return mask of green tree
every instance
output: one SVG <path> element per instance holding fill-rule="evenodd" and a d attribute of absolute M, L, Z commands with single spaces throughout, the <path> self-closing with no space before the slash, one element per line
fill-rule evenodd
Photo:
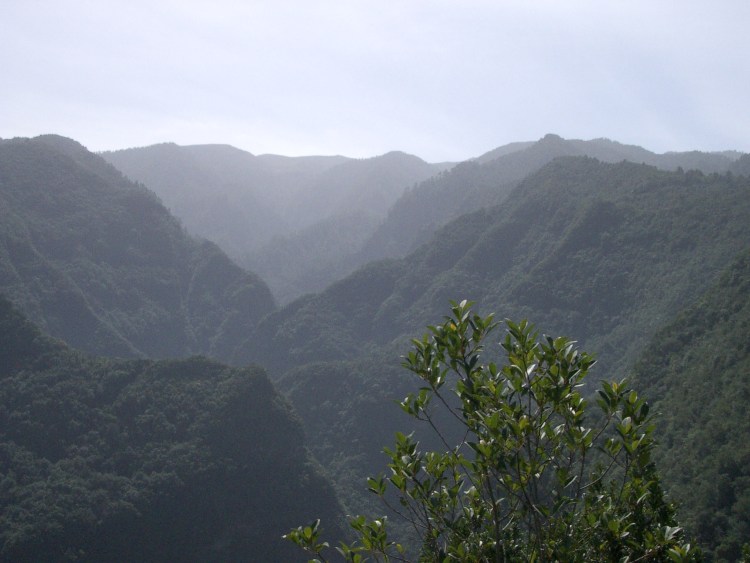
<path fill-rule="evenodd" d="M 530 324 L 505 321 L 506 331 L 499 348 L 505 359 L 503 366 L 481 360 L 483 346 L 498 323 L 474 313 L 470 302 L 452 303 L 452 315 L 414 343 L 403 365 L 419 377 L 424 385 L 402 401 L 401 408 L 416 419 L 425 421 L 446 447 L 443 451 L 422 451 L 413 435 L 397 434 L 394 448 L 386 450 L 390 475 L 368 479 L 369 489 L 412 525 L 422 542 L 417 560 L 428 562 L 463 561 L 695 561 L 701 554 L 683 540 L 682 529 L 675 524 L 673 507 L 666 501 L 652 459 L 654 428 L 647 403 L 624 382 L 603 382 L 597 394 L 598 412 L 587 413 L 588 402 L 581 393 L 582 382 L 595 361 L 566 338 L 540 337 Z M 350 521 L 358 540 L 335 549 L 348 561 L 412 561 L 403 546 L 389 537 L 386 517 L 371 519 L 359 516 Z M 319 521 L 290 531 L 285 537 L 311 553 L 316 561 L 326 561 L 329 544 L 320 540 Z M 460 425 L 464 438 L 452 446 L 446 437 L 445 420 Z"/>

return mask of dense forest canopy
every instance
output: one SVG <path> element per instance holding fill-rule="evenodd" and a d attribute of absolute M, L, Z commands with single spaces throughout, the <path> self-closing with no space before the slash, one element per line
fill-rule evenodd
<path fill-rule="evenodd" d="M 242 352 L 280 375 L 287 369 L 313 361 L 357 358 L 364 342 L 383 345 L 402 339 L 437 316 L 454 294 L 466 295 L 489 310 L 502 311 L 509 316 L 539 319 L 552 329 L 592 343 L 606 369 L 625 369 L 653 332 L 704 290 L 750 241 L 750 184 L 745 177 L 706 175 L 696 172 L 663 172 L 649 166 L 628 163 L 608 164 L 582 157 L 556 160 L 522 182 L 501 205 L 462 216 L 444 227 L 427 243 L 405 259 L 372 263 L 318 294 L 304 297 L 264 318 Z M 613 343 L 627 330 L 626 349 Z M 282 356 L 273 352 L 277 348 L 287 351 Z"/>
<path fill-rule="evenodd" d="M 412 423 L 392 407 L 414 384 L 399 366 L 410 337 L 441 315 L 450 299 L 472 299 L 481 313 L 529 320 L 553 333 L 573 336 L 598 359 L 592 378 L 619 379 L 631 374 L 663 419 L 655 438 L 664 448 L 656 457 L 668 496 L 679 501 L 678 516 L 712 562 L 738 560 L 750 523 L 747 507 L 747 392 L 747 250 L 750 246 L 750 185 L 747 155 L 735 153 L 656 153 L 606 140 L 575 141 L 549 135 L 536 142 L 510 144 L 458 165 L 432 165 L 400 152 L 373 158 L 256 156 L 227 146 L 179 147 L 171 144 L 96 156 L 71 139 L 52 136 L 0 141 L 0 296 L 0 379 L 0 482 L 3 560 L 75 559 L 295 560 L 294 546 L 276 545 L 288 527 L 321 515 L 338 538 L 341 513 L 373 513 L 361 483 L 384 466 L 381 448 Z M 194 239 L 183 227 L 178 205 L 165 207 L 144 179 L 135 184 L 110 163 L 118 160 L 160 182 L 164 200 L 184 196 L 185 214 L 198 210 L 219 230 L 241 225 L 254 261 L 264 276 L 242 269 L 227 254 L 237 254 L 218 234 L 213 242 Z M 421 431 L 414 435 L 428 448 L 437 444 Z M 204 198 L 215 188 L 219 197 L 209 206 Z M 248 177 L 265 189 L 244 189 Z"/>
<path fill-rule="evenodd" d="M 357 484 L 376 469 L 380 446 L 389 442 L 397 420 L 387 414 L 387 405 L 402 398 L 409 388 L 409 379 L 398 373 L 398 356 L 404 353 L 409 332 L 439 315 L 444 303 L 456 294 L 476 299 L 483 311 L 518 318 L 537 319 L 558 333 L 575 335 L 598 356 L 597 375 L 610 379 L 624 377 L 659 328 L 711 286 L 737 254 L 750 246 L 750 185 L 747 178 L 728 175 L 707 175 L 697 172 L 667 172 L 632 163 L 606 164 L 591 159 L 573 158 L 555 161 L 521 183 L 501 205 L 463 216 L 441 229 L 431 241 L 403 260 L 373 263 L 317 295 L 303 298 L 263 319 L 244 351 L 268 367 L 289 395 L 311 431 L 314 452 L 333 466 L 340 490 L 356 495 Z M 373 413 L 377 424 L 358 425 L 360 408 Z M 330 410 L 318 407 L 322 397 L 337 408 Z M 365 442 L 363 431 L 373 438 Z"/>
<path fill-rule="evenodd" d="M 711 548 L 717 560 L 739 560 L 742 546 L 750 537 L 750 418 L 747 412 L 750 396 L 750 252 L 745 251 L 730 266 L 716 283 L 696 302 L 656 335 L 636 366 L 633 380 L 655 399 L 654 406 L 660 414 L 660 447 L 657 459 L 674 497 L 680 504 L 680 519 L 695 535 L 699 544 Z"/>
<path fill-rule="evenodd" d="M 93 359 L 43 335 L 5 300 L 0 298 L 0 476 L 0 561 L 221 561 L 246 559 L 250 553 L 265 561 L 293 559 L 295 553 L 280 541 L 281 534 L 300 518 L 308 519 L 322 510 L 331 516 L 330 528 L 338 530 L 340 510 L 336 496 L 304 448 L 303 430 L 285 402 L 259 368 L 230 368 L 201 357 L 181 361 Z"/>
<path fill-rule="evenodd" d="M 117 170 L 76 143 L 63 137 L 49 136 L 32 139 L 0 142 L 0 290 L 46 331 L 88 352 L 118 356 L 179 357 L 202 352 L 225 358 L 262 316 L 276 307 L 267 285 L 259 278 L 235 265 L 214 243 L 192 239 L 152 192 L 125 179 Z"/>

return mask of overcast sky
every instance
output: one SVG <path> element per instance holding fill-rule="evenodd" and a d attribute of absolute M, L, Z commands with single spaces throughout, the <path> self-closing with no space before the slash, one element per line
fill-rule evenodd
<path fill-rule="evenodd" d="M 511 0 L 396 1 L 238 0 L 90 0 L 0 0 L 0 138 L 56 133 L 76 139 L 92 150 L 115 149 L 171 141 L 181 144 L 228 143 L 256 154 L 341 154 L 360 158 L 399 149 L 432 161 L 466 159 L 511 141 L 534 140 L 551 131 L 569 139 L 605 137 L 657 151 L 734 149 L 750 152 L 750 5 L 749 0 Z"/>

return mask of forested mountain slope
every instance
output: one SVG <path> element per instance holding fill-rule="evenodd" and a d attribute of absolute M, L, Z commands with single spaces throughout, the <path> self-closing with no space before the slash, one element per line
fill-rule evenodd
<path fill-rule="evenodd" d="M 319 292 L 335 281 L 343 278 L 357 268 L 353 258 L 381 222 L 376 216 L 364 211 L 359 211 L 332 217 L 288 235 L 275 237 L 249 258 L 248 263 L 252 265 L 252 270 L 264 279 L 273 289 L 274 295 L 280 305 L 286 304 L 303 294 Z"/>
<path fill-rule="evenodd" d="M 286 235 L 278 237 L 247 257 L 244 263 L 267 281 L 279 301 L 284 304 L 305 293 L 316 292 L 353 271 L 359 264 L 355 257 L 383 219 L 390 205 L 410 186 L 444 169 L 447 165 L 429 164 L 414 156 L 399 152 L 391 152 L 384 155 L 368 159 L 351 160 L 325 171 L 310 185 L 299 191 L 298 200 L 288 206 L 290 210 L 300 209 L 304 219 L 321 218 L 306 228 L 303 218 L 296 219 Z"/>
<path fill-rule="evenodd" d="M 295 561 L 303 559 L 281 536 L 291 527 L 323 515 L 331 532 L 340 536 L 341 509 L 332 489 L 311 460 L 304 445 L 302 427 L 259 368 L 233 369 L 202 358 L 165 361 L 92 359 L 45 336 L 0 297 L 0 448 L 0 561 Z"/>
<path fill-rule="evenodd" d="M 295 158 L 255 155 L 227 145 L 208 145 L 178 146 L 172 142 L 147 147 L 105 152 L 100 155 L 133 180 L 143 183 L 153 190 L 192 233 L 217 243 L 234 258 L 242 257 L 261 246 L 274 236 L 286 233 L 292 217 L 287 217 L 284 212 L 288 205 L 294 201 L 297 189 L 330 168 L 349 160 L 343 157 L 311 157 Z"/>
<path fill-rule="evenodd" d="M 254 155 L 229 146 L 211 145 L 181 147 L 172 143 L 103 153 L 103 157 L 131 178 L 144 183 L 156 192 L 191 232 L 215 242 L 242 265 L 260 274 L 270 285 L 275 295 L 285 303 L 300 294 L 320 289 L 351 270 L 333 260 L 330 249 L 337 250 L 335 257 L 352 255 L 371 234 L 390 206 L 407 188 L 447 168 L 448 164 L 430 164 L 414 156 L 397 151 L 366 159 L 350 159 L 342 157 L 285 157 L 274 155 Z M 337 235 L 332 242 L 326 235 L 333 232 Z M 310 240 L 319 235 L 323 238 Z"/>
<path fill-rule="evenodd" d="M 92 353 L 120 356 L 168 357 L 203 353 L 226 358 L 263 315 L 276 307 L 267 285 L 256 276 L 237 267 L 215 244 L 193 240 L 150 191 L 125 179 L 116 169 L 71 140 L 53 136 L 0 142 L 0 290 L 44 330 L 78 348 Z"/>
<path fill-rule="evenodd" d="M 513 189 L 503 205 L 462 216 L 439 230 L 432 240 L 404 259 L 372 263 L 317 295 L 301 298 L 265 318 L 241 351 L 267 367 L 293 402 L 310 430 L 313 452 L 334 470 L 342 491 L 362 491 L 363 478 L 381 470 L 379 450 L 391 441 L 398 409 L 394 404 L 417 385 L 408 372 L 398 369 L 399 356 L 408 350 L 408 338 L 421 335 L 425 326 L 442 320 L 450 299 L 474 299 L 481 314 L 495 312 L 500 318 L 527 319 L 549 334 L 568 335 L 599 360 L 591 380 L 623 378 L 658 329 L 707 289 L 740 251 L 750 246 L 750 181 L 744 177 L 661 171 L 647 165 L 603 163 L 586 157 L 557 159 Z M 319 408 L 322 400 L 332 408 Z"/>
<path fill-rule="evenodd" d="M 245 351 L 278 374 L 289 368 L 316 361 L 357 357 L 364 344 L 382 345 L 419 330 L 432 319 L 440 317 L 449 299 L 466 297 L 503 316 L 526 317 L 556 332 L 576 335 L 589 349 L 593 347 L 608 370 L 619 370 L 630 362 L 656 329 L 707 287 L 750 239 L 750 182 L 744 177 L 661 171 L 649 166 L 626 163 L 610 164 L 587 158 L 559 158 L 520 184 L 502 205 L 462 216 L 438 231 L 432 240 L 405 259 L 372 263 L 317 295 L 299 299 L 263 320 Z"/>
<path fill-rule="evenodd" d="M 662 473 L 680 507 L 680 519 L 717 561 L 736 561 L 740 559 L 741 547 L 750 537 L 750 375 L 750 252 L 746 250 L 696 304 L 685 311 L 673 322 L 658 333 L 638 364 L 633 378 L 634 382 L 653 402 L 653 407 L 659 412 L 660 444 L 658 462 Z"/>
<path fill-rule="evenodd" d="M 500 203 L 517 183 L 556 158 L 564 156 L 587 156 L 614 163 L 624 161 L 649 164 L 665 170 L 675 170 L 681 166 L 684 170 L 697 169 L 705 173 L 725 172 L 736 167 L 734 160 L 725 154 L 692 152 L 656 154 L 637 146 L 625 145 L 606 139 L 597 139 L 588 141 L 563 139 L 556 135 L 550 134 L 534 143 L 513 143 L 488 152 L 474 160 L 464 163 L 437 177 L 429 179 L 406 193 L 392 206 L 385 221 L 364 246 L 358 260 L 359 265 L 378 258 L 404 256 L 429 239 L 439 227 L 464 213 Z"/>

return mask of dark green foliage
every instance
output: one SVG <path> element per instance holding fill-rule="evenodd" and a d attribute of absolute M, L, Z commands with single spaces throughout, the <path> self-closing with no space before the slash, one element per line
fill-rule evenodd
<path fill-rule="evenodd" d="M 389 443 L 395 433 L 409 426 L 409 419 L 394 405 L 402 399 L 413 379 L 401 368 L 397 350 L 367 356 L 355 361 L 346 361 L 313 363 L 291 370 L 277 385 L 296 406 L 295 410 L 303 420 L 309 446 L 316 459 L 324 465 L 349 513 L 366 513 L 370 508 L 370 499 L 362 498 L 362 475 L 368 475 L 374 468 L 382 465 L 382 453 L 378 445 Z M 377 374 L 373 374 L 372 365 L 378 365 Z"/>
<path fill-rule="evenodd" d="M 245 346 L 239 348 L 235 363 L 257 362 L 278 375 L 290 367 L 323 360 L 337 361 L 358 357 L 372 347 L 367 344 L 385 344 L 392 336 L 391 330 L 381 330 L 378 320 L 385 325 L 393 322 L 392 317 L 379 317 L 380 304 L 393 293 L 397 282 L 406 272 L 404 263 L 394 261 L 374 263 L 364 267 L 345 279 L 332 285 L 321 294 L 305 296 L 300 298 L 282 309 L 271 314 L 257 328 Z"/>
<path fill-rule="evenodd" d="M 107 163 L 69 139 L 49 136 L 33 139 L 0 142 L 0 289 L 43 329 L 81 349 L 95 353 L 122 356 L 183 356 L 198 353 L 227 357 L 261 317 L 275 307 L 269 290 L 259 278 L 234 265 L 215 245 L 192 240 L 149 190 L 131 183 Z"/>
<path fill-rule="evenodd" d="M 582 341 L 598 350 L 600 362 L 608 370 L 617 369 L 621 376 L 657 328 L 708 287 L 736 253 L 750 243 L 750 180 L 738 177 L 659 171 L 651 167 L 626 163 L 604 164 L 588 158 L 559 159 L 523 182 L 501 206 L 466 215 L 443 227 L 432 240 L 404 260 L 374 263 L 315 296 L 305 297 L 263 320 L 247 349 L 247 357 L 257 358 L 275 373 L 310 361 L 339 360 L 342 349 L 351 357 L 357 355 L 362 341 L 384 344 L 406 336 L 439 312 L 450 296 L 463 291 L 492 309 L 535 318 L 559 332 L 579 335 Z M 291 352 L 283 357 L 269 357 L 273 348 Z"/>
<path fill-rule="evenodd" d="M 600 372 L 608 378 L 623 378 L 657 330 L 706 290 L 739 251 L 750 246 L 750 182 L 744 177 L 660 171 L 648 166 L 627 163 L 604 164 L 588 158 L 559 159 L 523 182 L 501 206 L 463 216 L 440 230 L 432 240 L 406 259 L 373 264 L 315 296 L 306 296 L 264 319 L 246 350 L 247 358 L 258 357 L 275 378 L 296 367 L 312 386 L 312 372 L 302 367 L 308 362 L 335 361 L 343 356 L 357 363 L 351 374 L 357 381 L 348 391 L 382 407 L 364 426 L 390 428 L 389 403 L 407 390 L 403 379 L 389 377 L 387 387 L 380 386 L 382 349 L 394 355 L 403 353 L 406 336 L 438 315 L 451 296 L 462 293 L 482 301 L 483 306 L 517 317 L 534 318 L 557 333 L 579 335 L 582 345 L 597 352 Z M 337 452 L 329 451 L 324 459 L 336 459 L 338 475 L 359 474 L 347 492 L 378 466 L 365 470 L 363 460 L 373 460 L 379 443 L 345 442 Z M 309 437 L 318 444 L 324 436 L 334 449 L 330 428 L 354 428 L 360 420 L 350 408 L 328 412 L 328 429 Z M 311 411 L 304 391 L 290 395 L 308 425 Z M 323 377 L 319 394 L 338 397 L 339 380 L 328 387 Z M 348 504 L 360 507 L 364 501 L 347 499 Z M 356 398 L 348 398 L 343 404 L 356 404 Z M 274 353 L 277 345 L 287 354 Z M 338 366 L 331 370 L 346 376 Z"/>
<path fill-rule="evenodd" d="M 426 423 L 442 442 L 439 450 L 426 449 L 410 435 L 397 433 L 394 448 L 386 448 L 389 473 L 368 480 L 369 490 L 390 505 L 386 491 L 394 490 L 398 500 L 393 510 L 412 524 L 421 541 L 418 560 L 426 562 L 553 561 L 695 561 L 700 555 L 686 543 L 662 492 L 652 458 L 654 428 L 647 403 L 622 382 L 602 382 L 598 400 L 599 416 L 590 416 L 591 408 L 581 394 L 582 382 L 595 361 L 588 354 L 579 352 L 568 338 L 539 337 L 529 324 L 506 321 L 507 331 L 500 343 L 504 364 L 485 363 L 481 356 L 497 323 L 473 313 L 469 302 L 453 303 L 451 316 L 414 343 L 403 365 L 419 377 L 422 387 L 402 400 L 400 408 L 417 420 Z M 370 520 L 361 516 L 350 521 L 358 540 L 338 549 L 348 562 L 417 560 L 389 535 L 385 518 Z M 326 552 L 316 523 L 294 529 L 285 537 L 322 559 Z M 457 443 L 447 438 L 435 412 L 446 411 L 463 431 Z"/>
<path fill-rule="evenodd" d="M 622 377 L 660 326 L 709 287 L 736 254 L 750 245 L 750 182 L 742 173 L 743 158 L 731 164 L 733 175 L 673 172 L 628 163 L 606 164 L 583 158 L 558 159 L 520 183 L 521 177 L 555 156 L 593 151 L 604 161 L 649 156 L 603 140 L 585 146 L 553 137 L 464 165 L 409 192 L 412 206 L 393 211 L 411 232 L 392 230 L 397 245 L 427 242 L 406 259 L 372 263 L 319 294 L 307 296 L 276 312 L 264 282 L 235 266 L 214 244 L 193 242 L 148 189 L 125 180 L 119 172 L 72 141 L 52 136 L 0 143 L 0 288 L 46 331 L 91 351 L 122 356 L 183 356 L 200 353 L 266 365 L 300 411 L 316 453 L 334 476 L 350 510 L 371 511 L 358 492 L 362 478 L 380 466 L 379 448 L 398 429 L 410 431 L 410 421 L 393 414 L 392 402 L 406 394 L 411 383 L 393 364 L 407 336 L 441 313 L 447 300 L 460 293 L 516 318 L 533 318 L 556 333 L 574 334 L 598 354 L 600 371 L 609 379 Z M 331 498 L 304 453 L 299 428 L 288 420 L 287 409 L 255 370 L 232 370 L 202 359 L 161 363 L 91 360 L 45 338 L 0 301 L 0 378 L 0 515 L 6 559 L 224 559 L 250 552 L 263 561 L 289 558 L 256 551 L 287 511 L 279 498 Z M 662 335 L 639 378 L 664 405 L 667 412 L 663 466 L 689 528 L 717 559 L 736 560 L 746 531 L 747 428 L 733 422 L 747 397 L 732 375 L 749 371 L 742 356 L 746 339 L 743 289 L 700 315 L 704 329 L 678 329 L 679 338 Z M 175 198 L 189 181 L 210 177 L 199 169 L 209 160 L 233 190 L 238 186 L 231 171 L 249 156 L 215 147 L 200 167 L 190 167 L 192 155 L 161 171 L 172 178 Z M 342 160 L 257 157 L 260 161 L 283 160 L 285 182 L 314 165 L 320 178 Z M 715 158 L 699 153 L 674 157 L 674 164 L 724 170 Z M 222 213 L 238 202 L 217 202 L 212 216 L 257 232 L 263 225 Z M 321 262 L 314 244 L 305 258 L 326 277 L 345 271 L 338 262 Z M 348 183 L 328 174 L 333 190 L 345 197 Z M 281 220 L 256 200 L 254 210 L 272 223 Z M 297 273 L 293 253 L 277 263 Z M 684 402 L 665 390 L 679 389 L 685 373 Z M 416 433 L 425 450 L 440 446 Z M 312 516 L 295 512 L 294 525 Z M 705 403 L 709 423 L 695 409 Z"/>
<path fill-rule="evenodd" d="M 339 509 L 335 494 L 308 457 L 301 430 L 289 407 L 258 368 L 233 369 L 199 357 L 181 361 L 119 361 L 90 359 L 43 335 L 0 298 L 0 561 L 293 561 L 296 554 L 280 538 L 290 525 L 325 510 L 331 530 L 338 530 Z"/>
<path fill-rule="evenodd" d="M 735 561 L 740 559 L 742 546 L 750 537 L 750 390 L 750 252 L 745 251 L 700 300 L 657 334 L 636 368 L 635 381 L 655 399 L 654 406 L 661 414 L 660 451 L 657 459 L 674 497 L 679 503 L 681 520 L 707 550 L 708 560 Z"/>
<path fill-rule="evenodd" d="M 526 177 L 536 172 L 556 158 L 568 156 L 586 156 L 613 163 L 625 161 L 649 164 L 665 170 L 697 169 L 706 173 L 725 172 L 736 166 L 726 155 L 699 152 L 655 154 L 640 147 L 625 145 L 605 139 L 587 141 L 563 139 L 556 135 L 550 134 L 534 143 L 515 143 L 493 150 L 472 161 L 460 164 L 448 172 L 427 180 L 402 196 L 390 209 L 387 219 L 364 247 L 359 257 L 361 264 L 368 260 L 404 256 L 429 240 L 439 228 L 460 215 L 503 202 L 513 188 Z"/>

